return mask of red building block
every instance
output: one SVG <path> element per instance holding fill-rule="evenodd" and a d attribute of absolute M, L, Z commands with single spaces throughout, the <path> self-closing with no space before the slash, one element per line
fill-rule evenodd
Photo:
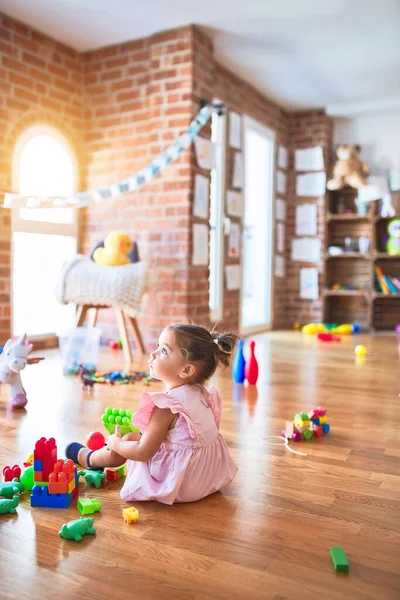
<path fill-rule="evenodd" d="M 36 442 L 34 450 L 34 460 L 41 460 L 43 464 L 42 477 L 42 481 L 47 481 L 50 474 L 53 470 L 54 464 L 57 459 L 57 450 L 56 443 L 54 438 L 50 438 L 47 440 L 43 437 Z"/>
<path fill-rule="evenodd" d="M 10 466 L 5 466 L 3 469 L 2 474 L 2 478 L 3 482 L 7 482 L 12 481 L 15 477 L 19 481 L 20 481 L 21 469 L 18 465 L 13 465 L 12 467 Z"/>

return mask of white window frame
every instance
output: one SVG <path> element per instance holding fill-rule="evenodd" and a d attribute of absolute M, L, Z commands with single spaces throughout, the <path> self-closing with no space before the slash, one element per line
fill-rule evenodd
<path fill-rule="evenodd" d="M 242 225 L 241 279 L 240 294 L 240 314 L 239 331 L 241 336 L 247 336 L 271 330 L 273 325 L 274 313 L 274 278 L 273 265 L 275 242 L 275 204 L 274 200 L 275 196 L 275 165 L 276 135 L 275 131 L 263 125 L 256 120 L 244 114 L 243 121 L 243 132 L 242 136 L 243 158 L 243 197 L 241 221 Z M 271 180 L 271 186 L 269 191 L 268 206 L 269 229 L 268 231 L 270 242 L 268 246 L 269 255 L 268 260 L 270 268 L 271 281 L 270 302 L 270 323 L 251 327 L 243 327 L 242 322 L 243 296 L 243 254 L 244 248 L 243 241 L 244 229 L 245 225 L 244 218 L 244 207 L 246 200 L 245 194 L 246 186 L 246 162 L 244 154 L 246 150 L 245 137 L 245 132 L 248 127 L 256 131 L 261 135 L 271 140 L 273 147 L 269 168 Z"/>
<path fill-rule="evenodd" d="M 76 238 L 76 247 L 79 248 L 79 223 L 80 217 L 79 210 L 75 208 L 63 209 L 64 210 L 71 210 L 72 218 L 70 223 L 62 223 L 33 220 L 20 217 L 20 208 L 25 208 L 25 202 L 16 200 L 13 204 L 11 211 L 11 288 L 10 298 L 13 299 L 13 280 L 14 266 L 13 233 L 17 232 L 62 235 Z M 13 154 L 12 161 L 12 189 L 18 193 L 20 188 L 20 168 L 22 152 L 28 142 L 35 137 L 39 135 L 47 135 L 52 137 L 61 143 L 68 154 L 73 165 L 73 190 L 77 192 L 79 185 L 79 167 L 76 155 L 71 145 L 66 137 L 56 128 L 48 125 L 38 124 L 29 127 L 21 134 L 16 143 Z M 49 340 L 54 336 L 45 332 L 43 335 L 38 335 L 30 336 L 30 340 L 35 341 Z M 13 300 L 11 302 L 11 323 L 12 329 L 14 324 L 13 311 Z"/>
<path fill-rule="evenodd" d="M 214 261 L 216 275 L 214 299 L 210 297 L 210 317 L 213 322 L 219 322 L 223 320 L 224 308 L 224 265 L 225 261 L 224 254 L 225 201 L 226 197 L 226 164 L 227 142 L 227 118 L 225 113 L 217 117 L 219 120 L 220 126 L 218 131 L 219 135 L 217 140 L 215 140 L 216 147 L 215 160 L 215 200 L 216 204 L 215 237 L 216 252 L 214 257 L 210 257 L 210 262 Z M 219 99 L 215 99 L 214 103 L 220 103 Z M 210 227 L 212 227 L 211 220 L 211 212 L 210 215 Z"/>

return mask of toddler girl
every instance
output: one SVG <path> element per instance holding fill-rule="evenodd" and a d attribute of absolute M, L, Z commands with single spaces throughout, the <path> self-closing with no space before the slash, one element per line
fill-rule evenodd
<path fill-rule="evenodd" d="M 219 431 L 222 410 L 221 397 L 214 387 L 205 387 L 205 383 L 214 373 L 218 365 L 228 366 L 235 347 L 236 337 L 232 332 L 219 335 L 201 326 L 188 324 L 177 324 L 165 328 L 160 336 L 158 348 L 150 354 L 148 362 L 150 375 L 164 382 L 166 392 L 145 393 L 141 396 L 139 409 L 132 418 L 133 424 L 140 429 L 141 434 L 130 433 L 121 438 L 118 425 L 114 434 L 108 437 L 107 446 L 94 452 L 74 441 L 66 448 L 66 456 L 85 468 L 94 469 L 118 466 L 127 462 L 127 476 L 121 491 L 121 499 L 128 501 L 156 500 L 165 504 L 196 501 L 227 486 L 234 478 L 237 468 Z"/>

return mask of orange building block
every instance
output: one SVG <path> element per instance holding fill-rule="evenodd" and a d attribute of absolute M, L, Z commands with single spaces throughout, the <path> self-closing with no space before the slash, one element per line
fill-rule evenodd
<path fill-rule="evenodd" d="M 75 486 L 75 480 L 74 465 L 72 460 L 65 461 L 59 460 L 54 465 L 54 470 L 49 476 L 49 494 L 71 493 Z"/>

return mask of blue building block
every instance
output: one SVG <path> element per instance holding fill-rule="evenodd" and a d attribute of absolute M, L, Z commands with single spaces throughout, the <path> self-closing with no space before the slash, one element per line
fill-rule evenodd
<path fill-rule="evenodd" d="M 326 423 L 322 425 L 322 429 L 324 434 L 328 434 L 330 430 L 330 425 Z"/>
<path fill-rule="evenodd" d="M 48 487 L 44 487 L 34 486 L 32 490 L 31 497 L 31 507 L 63 508 L 68 508 L 73 501 L 72 494 L 49 494 Z"/>
<path fill-rule="evenodd" d="M 34 460 L 34 471 L 43 471 L 43 460 Z"/>
<path fill-rule="evenodd" d="M 315 424 L 313 425 L 319 426 L 320 424 L 319 417 L 314 417 L 316 418 L 312 418 L 311 421 L 313 423 Z"/>

